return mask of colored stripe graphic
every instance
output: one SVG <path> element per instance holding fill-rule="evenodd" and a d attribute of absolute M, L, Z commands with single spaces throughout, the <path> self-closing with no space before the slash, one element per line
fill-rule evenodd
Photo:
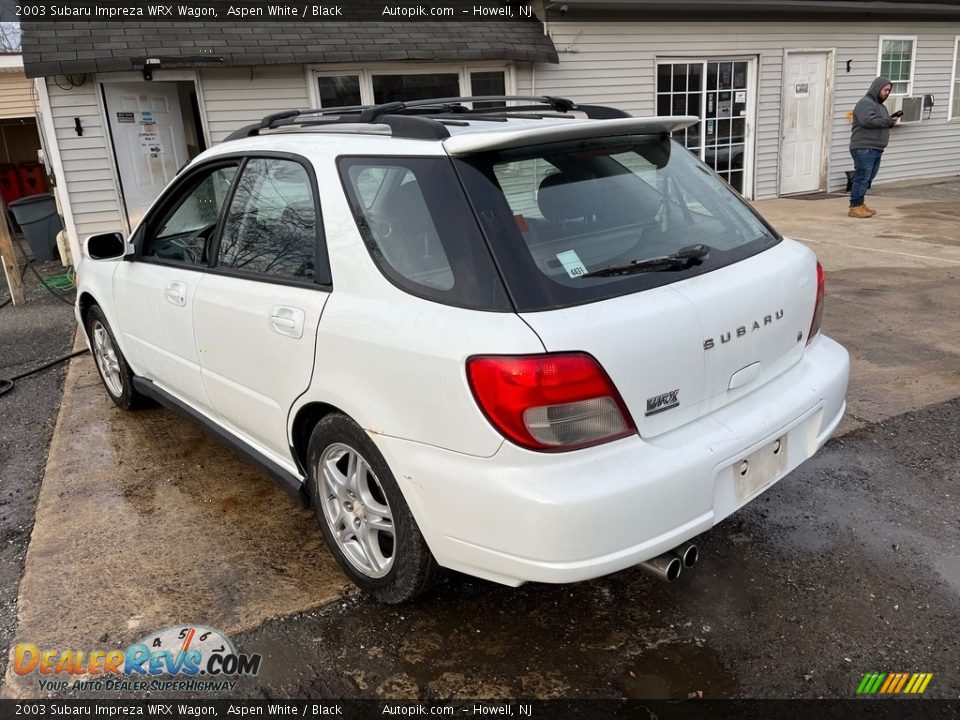
<path fill-rule="evenodd" d="M 907 685 L 904 689 L 904 694 L 912 694 L 915 688 L 919 687 L 921 683 L 921 679 L 923 675 L 914 673 L 911 677 Z"/>
<path fill-rule="evenodd" d="M 889 675 L 880 690 L 880 694 L 884 694 L 888 693 L 893 685 L 895 685 L 897 678 L 898 680 L 899 675 L 895 673 Z"/>
<path fill-rule="evenodd" d="M 867 673 L 863 677 L 856 690 L 856 694 L 860 695 L 871 694 L 923 694 L 933 677 L 933 673 Z"/>
<path fill-rule="evenodd" d="M 874 677 L 874 673 L 867 673 L 863 678 L 856 690 L 856 694 L 864 694 L 867 688 L 872 682 Z"/>

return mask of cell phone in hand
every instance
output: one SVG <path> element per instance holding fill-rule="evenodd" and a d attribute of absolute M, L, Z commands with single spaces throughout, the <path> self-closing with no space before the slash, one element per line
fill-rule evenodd
<path fill-rule="evenodd" d="M 899 118 L 903 116 L 903 112 L 902 110 L 898 110 L 891 114 L 892 119 L 893 118 Z"/>

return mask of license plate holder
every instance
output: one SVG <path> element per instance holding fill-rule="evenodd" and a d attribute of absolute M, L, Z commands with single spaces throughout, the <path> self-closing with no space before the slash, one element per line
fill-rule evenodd
<path fill-rule="evenodd" d="M 787 436 L 783 435 L 751 454 L 734 462 L 732 468 L 737 501 L 738 506 L 742 505 L 771 485 L 786 473 L 787 463 Z"/>

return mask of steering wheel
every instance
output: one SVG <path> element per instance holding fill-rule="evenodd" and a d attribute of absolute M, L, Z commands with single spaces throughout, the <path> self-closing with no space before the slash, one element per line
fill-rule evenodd
<path fill-rule="evenodd" d="M 183 261 L 192 264 L 205 264 L 207 256 L 207 242 L 212 232 L 216 227 L 216 223 L 212 223 L 184 234 L 171 242 L 171 244 L 176 246 L 182 253 L 183 257 Z"/>

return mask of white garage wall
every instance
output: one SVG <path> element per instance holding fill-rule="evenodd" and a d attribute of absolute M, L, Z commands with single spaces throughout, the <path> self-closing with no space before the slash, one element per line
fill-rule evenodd
<path fill-rule="evenodd" d="M 256 122 L 266 115 L 286 109 L 309 107 L 305 70 L 302 65 L 282 65 L 251 68 L 200 70 L 200 83 L 207 120 L 208 132 L 213 143 L 217 143 L 242 126 Z"/>
<path fill-rule="evenodd" d="M 47 87 L 63 172 L 66 182 L 78 240 L 96 232 L 119 230 L 122 226 L 119 198 L 110 152 L 108 135 L 103 126 L 100 100 L 97 93 L 97 86 L 88 75 L 85 83 L 72 89 L 63 77 L 47 79 Z M 79 117 L 83 131 L 82 137 L 76 134 L 75 119 Z"/>
<path fill-rule="evenodd" d="M 567 96 L 584 103 L 612 104 L 636 115 L 655 114 L 656 58 L 738 55 L 759 57 L 758 109 L 756 118 L 755 197 L 760 198 L 777 196 L 784 49 L 834 49 L 836 54 L 829 176 L 830 190 L 842 190 L 845 185 L 844 171 L 853 168 L 848 149 L 850 127 L 845 115 L 865 92 L 877 73 L 879 36 L 918 36 L 913 94 L 935 94 L 938 101 L 931 120 L 896 129 L 877 181 L 960 174 L 960 124 L 947 121 L 955 36 L 960 34 L 960 23 L 720 22 L 570 22 L 548 23 L 548 29 L 560 56 L 560 65 L 523 65 L 518 73 L 518 92 Z M 846 60 L 851 60 L 851 73 L 846 72 Z"/>

